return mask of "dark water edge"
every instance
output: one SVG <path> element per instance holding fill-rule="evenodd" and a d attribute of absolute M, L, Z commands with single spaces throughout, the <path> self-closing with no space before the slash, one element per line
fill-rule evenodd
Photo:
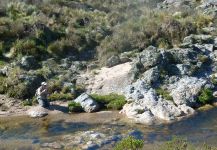
<path fill-rule="evenodd" d="M 155 147 L 159 143 L 164 142 L 170 140 L 175 136 L 186 138 L 195 145 L 199 145 L 204 143 L 204 142 L 211 146 L 217 146 L 217 108 L 204 112 L 200 112 L 193 117 L 168 125 L 148 126 L 130 123 L 126 123 L 118 113 L 118 112 L 107 113 L 87 114 L 70 114 L 72 115 L 65 114 L 50 116 L 40 119 L 35 119 L 24 117 L 0 118 L 0 148 L 4 146 L 5 148 L 9 148 L 18 146 L 25 147 L 33 149 L 39 147 L 41 143 L 48 142 L 52 142 L 57 141 L 66 134 L 70 134 L 72 135 L 78 132 L 94 130 L 105 134 L 109 136 L 116 134 L 127 134 L 132 131 L 136 132 L 136 133 L 144 138 L 145 143 L 151 147 Z"/>

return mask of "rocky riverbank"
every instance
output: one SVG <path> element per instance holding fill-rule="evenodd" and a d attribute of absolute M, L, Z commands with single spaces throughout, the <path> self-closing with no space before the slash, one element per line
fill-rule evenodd
<path fill-rule="evenodd" d="M 174 122 L 195 114 L 197 109 L 207 104 L 211 104 L 216 101 L 213 94 L 217 89 L 217 42 L 216 9 L 217 5 L 215 0 L 190 1 L 186 0 L 166 0 L 153 6 L 154 11 L 145 8 L 148 2 L 128 3 L 118 3 L 120 7 L 132 9 L 132 13 L 118 21 L 119 13 L 126 9 L 119 9 L 105 2 L 105 9 L 95 3 L 81 2 L 52 2 L 52 7 L 60 7 L 60 12 L 45 12 L 42 5 L 29 2 L 10 3 L 4 11 L 9 13 L 2 14 L 0 25 L 3 33 L 13 39 L 11 43 L 2 37 L 0 44 L 0 56 L 1 60 L 0 67 L 0 93 L 16 98 L 7 98 L 2 94 L 0 101 L 1 115 L 23 115 L 26 111 L 30 116 L 39 117 L 60 112 L 67 113 L 69 104 L 79 106 L 84 111 L 89 113 L 107 109 L 115 109 L 135 122 L 149 125 Z M 42 81 L 46 81 L 48 85 L 49 98 L 52 102 L 52 107 L 48 110 L 36 107 L 23 106 L 25 102 L 35 103 L 35 91 Z M 21 37 L 26 37 L 21 40 L 4 28 L 11 27 L 9 23 L 19 20 L 21 30 L 16 30 Z M 64 24 L 62 23 L 69 10 L 73 15 L 81 13 L 82 15 L 74 20 L 66 19 Z M 39 24 L 26 18 L 34 18 L 45 21 Z M 13 14 L 12 9 L 16 9 L 19 15 Z M 150 21 L 143 21 L 149 17 L 154 18 Z M 53 15 L 53 19 L 40 19 L 49 17 Z M 117 12 L 117 19 L 112 11 Z M 133 20 L 129 18 L 136 16 Z M 134 11 L 134 7 L 139 8 Z"/>

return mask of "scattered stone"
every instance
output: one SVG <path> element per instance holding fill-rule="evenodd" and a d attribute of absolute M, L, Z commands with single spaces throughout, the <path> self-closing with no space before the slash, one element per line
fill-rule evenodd
<path fill-rule="evenodd" d="M 0 69 L 0 75 L 4 76 L 8 76 L 9 72 L 9 69 L 6 65 L 4 68 Z"/>
<path fill-rule="evenodd" d="M 84 93 L 82 94 L 74 100 L 74 102 L 79 103 L 80 103 L 85 112 L 92 113 L 90 112 L 95 112 L 99 110 L 99 104 L 90 97 L 87 93 Z"/>
<path fill-rule="evenodd" d="M 33 107 L 27 111 L 27 113 L 30 117 L 35 118 L 40 118 L 45 116 L 49 114 L 48 113 L 47 109 L 44 108 L 39 106 L 35 106 L 37 107 Z"/>
<path fill-rule="evenodd" d="M 106 66 L 110 68 L 111 67 L 115 66 L 121 63 L 121 61 L 119 57 L 120 56 L 115 55 L 111 57 L 107 60 Z"/>
<path fill-rule="evenodd" d="M 54 149 L 62 149 L 63 147 L 60 143 L 54 142 L 52 143 L 44 143 L 40 146 Z"/>

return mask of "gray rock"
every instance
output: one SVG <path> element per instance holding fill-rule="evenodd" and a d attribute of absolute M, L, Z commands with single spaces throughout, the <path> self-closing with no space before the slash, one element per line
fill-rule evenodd
<path fill-rule="evenodd" d="M 176 67 L 178 68 L 180 75 L 189 75 L 190 74 L 190 70 L 192 68 L 188 65 L 181 64 L 177 64 Z"/>
<path fill-rule="evenodd" d="M 107 60 L 106 66 L 108 67 L 112 67 L 117 65 L 121 63 L 121 61 L 119 57 L 120 56 L 115 55 L 111 57 Z"/>
<path fill-rule="evenodd" d="M 60 66 L 65 68 L 69 68 L 71 66 L 72 62 L 73 61 L 69 58 L 65 58 L 61 60 L 61 65 Z"/>
<path fill-rule="evenodd" d="M 171 9 L 175 7 L 175 8 L 179 8 L 190 9 L 191 8 L 193 4 L 191 0 L 164 0 L 164 1 L 159 7 L 167 8 L 171 8 Z"/>
<path fill-rule="evenodd" d="M 9 67 L 6 66 L 1 69 L 0 70 L 0 75 L 4 76 L 8 76 L 9 72 Z"/>
<path fill-rule="evenodd" d="M 96 64 L 90 64 L 87 66 L 87 70 L 90 71 L 94 69 L 97 69 L 99 66 Z"/>
<path fill-rule="evenodd" d="M 155 68 L 152 68 L 148 70 L 144 73 L 142 78 L 143 78 L 145 82 L 149 84 L 153 84 L 157 82 L 158 81 L 160 76 L 160 72 L 158 67 L 153 67 Z"/>
<path fill-rule="evenodd" d="M 22 56 L 21 62 L 21 66 L 26 69 L 36 69 L 38 66 L 38 64 L 35 58 L 33 57 L 35 56 L 24 56 L 23 58 Z"/>
<path fill-rule="evenodd" d="M 184 38 L 183 43 L 194 44 L 212 44 L 213 42 L 213 37 L 210 35 L 206 35 L 202 34 L 198 35 L 192 35 L 194 34 L 191 35 Z"/>
<path fill-rule="evenodd" d="M 204 10 L 210 9 L 214 9 L 217 5 L 217 1 L 215 0 L 203 0 L 200 6 L 197 7 L 197 10 L 199 8 L 200 9 L 204 9 Z M 205 12 L 206 12 L 207 11 L 205 11 Z"/>
<path fill-rule="evenodd" d="M 156 50 L 158 49 L 152 46 L 149 47 L 141 52 L 137 61 L 137 62 L 141 63 L 144 67 L 144 71 L 148 70 L 148 69 L 157 65 L 161 63 L 162 57 L 161 53 L 159 52 L 161 51 Z"/>
<path fill-rule="evenodd" d="M 201 90 L 207 83 L 208 82 L 204 79 L 200 79 L 195 77 L 184 77 L 179 80 L 179 81 L 175 83 L 170 85 L 168 88 L 171 92 L 171 96 L 173 97 L 175 104 L 179 105 L 183 105 L 184 104 L 188 106 L 195 106 L 197 103 L 196 99 L 198 95 Z"/>
<path fill-rule="evenodd" d="M 206 27 L 202 29 L 203 32 L 209 34 L 210 34 L 216 31 L 217 29 L 214 27 Z"/>
<path fill-rule="evenodd" d="M 80 103 L 85 112 L 92 113 L 90 112 L 95 112 L 99 110 L 99 104 L 91 98 L 88 94 L 84 93 L 82 94 L 74 100 L 75 102 Z"/>
<path fill-rule="evenodd" d="M 77 72 L 87 69 L 86 62 L 78 61 L 73 61 L 71 67 L 69 69 L 73 72 Z"/>
<path fill-rule="evenodd" d="M 134 122 L 144 124 L 150 125 L 154 124 L 155 120 L 154 116 L 146 107 L 142 107 L 142 106 L 135 103 L 130 103 L 132 104 L 125 104 L 121 112 L 119 112 L 125 114 L 128 118 L 133 120 Z"/>
<path fill-rule="evenodd" d="M 173 48 L 175 49 L 171 49 L 170 52 L 172 56 L 173 62 L 170 61 L 170 63 L 181 64 L 191 64 L 193 61 L 194 63 L 197 58 L 197 56 L 198 52 L 195 51 L 191 48 Z"/>
<path fill-rule="evenodd" d="M 184 104 L 183 105 L 179 105 L 178 108 L 186 114 L 189 114 L 190 115 L 195 113 L 195 110 L 192 108 Z"/>
<path fill-rule="evenodd" d="M 198 44 L 194 44 L 194 48 L 195 47 L 199 49 L 203 52 L 213 52 L 214 48 L 214 45 L 212 44 L 201 44 L 203 45 Z"/>
<path fill-rule="evenodd" d="M 150 88 L 148 84 L 143 81 L 139 80 L 136 81 L 136 82 L 126 88 L 125 95 L 128 101 L 131 101 L 131 103 L 124 106 L 122 111 L 120 112 L 127 115 L 127 117 L 132 119 L 136 122 L 147 124 L 152 124 L 158 122 L 175 120 L 182 116 L 187 115 L 180 109 L 171 102 L 158 97 L 154 89 Z"/>
<path fill-rule="evenodd" d="M 217 48 L 217 36 L 214 40 L 214 47 Z"/>
<path fill-rule="evenodd" d="M 27 113 L 30 117 L 35 118 L 40 118 L 45 116 L 49 114 L 48 113 L 47 109 L 43 108 L 44 107 L 36 106 L 38 107 L 34 107 L 27 111 Z"/>
<path fill-rule="evenodd" d="M 41 144 L 42 147 L 46 147 L 54 149 L 62 149 L 63 147 L 64 146 L 59 143 L 55 142 L 51 143 L 45 143 Z"/>

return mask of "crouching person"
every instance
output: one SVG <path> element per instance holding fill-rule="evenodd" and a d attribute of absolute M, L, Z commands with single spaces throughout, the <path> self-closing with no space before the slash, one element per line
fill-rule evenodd
<path fill-rule="evenodd" d="M 50 105 L 49 102 L 47 98 L 48 94 L 47 89 L 47 83 L 46 82 L 42 82 L 40 87 L 36 90 L 36 97 L 38 102 L 40 106 L 45 108 L 49 108 Z"/>

